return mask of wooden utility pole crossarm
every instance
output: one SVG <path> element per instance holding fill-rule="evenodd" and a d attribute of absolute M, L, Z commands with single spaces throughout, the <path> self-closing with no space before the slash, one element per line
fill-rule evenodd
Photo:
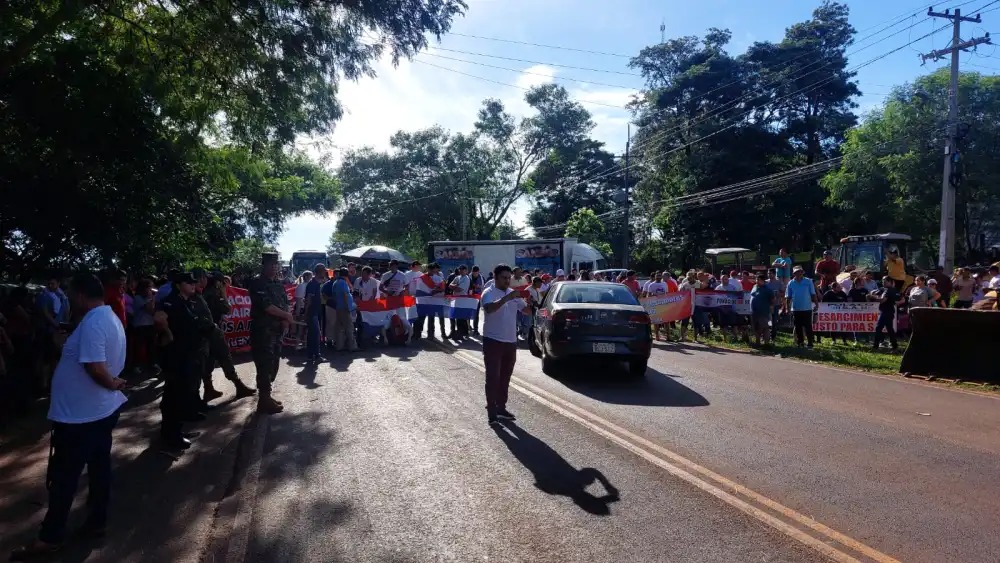
<path fill-rule="evenodd" d="M 981 44 L 990 44 L 991 40 L 988 33 L 983 37 L 962 41 L 960 33 L 961 22 L 982 23 L 979 13 L 974 18 L 961 16 L 961 9 L 956 9 L 953 14 L 948 9 L 943 13 L 934 12 L 931 7 L 928 11 L 928 16 L 948 19 L 953 22 L 953 38 L 950 46 L 921 56 L 924 62 L 928 60 L 938 60 L 948 55 L 951 56 L 951 69 L 949 96 L 948 132 L 944 152 L 944 170 L 942 188 L 939 263 L 946 273 L 951 271 L 954 266 L 955 236 L 955 209 L 957 177 L 953 179 L 953 165 L 959 157 L 958 140 L 958 93 L 959 71 L 959 53 L 963 51 Z"/>

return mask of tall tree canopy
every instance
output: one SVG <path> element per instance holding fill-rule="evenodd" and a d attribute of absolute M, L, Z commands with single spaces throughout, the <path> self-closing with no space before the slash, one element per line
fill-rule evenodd
<path fill-rule="evenodd" d="M 652 244 L 666 251 L 666 259 L 675 264 L 694 264 L 706 246 L 745 246 L 772 249 L 784 245 L 808 249 L 828 236 L 830 225 L 823 208 L 824 193 L 814 181 L 800 183 L 781 193 L 726 201 L 698 198 L 703 192 L 822 160 L 835 154 L 845 129 L 855 124 L 852 97 L 859 93 L 846 66 L 845 51 L 854 37 L 846 5 L 827 1 L 814 11 L 812 19 L 789 27 L 781 43 L 757 42 L 744 54 L 734 57 L 725 50 L 731 36 L 728 30 L 710 29 L 703 38 L 683 37 L 645 48 L 630 63 L 643 74 L 648 86 L 633 105 L 639 130 L 635 138 L 636 174 L 641 177 L 635 193 L 637 210 L 631 228 L 639 245 Z"/>
<path fill-rule="evenodd" d="M 883 107 L 875 111 L 857 128 L 849 132 L 842 148 L 844 159 L 841 167 L 824 178 L 822 184 L 829 194 L 827 200 L 845 230 L 856 233 L 892 231 L 908 233 L 923 241 L 927 255 L 936 256 L 941 195 L 942 148 L 946 134 L 947 105 L 950 75 L 946 68 L 895 89 Z M 959 83 L 960 131 L 957 200 L 956 208 L 958 253 L 973 256 L 984 251 L 981 238 L 986 238 L 987 246 L 1000 241 L 992 239 L 1000 229 L 1000 121 L 1000 77 L 963 72 Z"/>
<path fill-rule="evenodd" d="M 338 173 L 344 190 L 345 208 L 337 227 L 341 237 L 381 241 L 415 254 L 421 253 L 426 242 L 437 239 L 487 239 L 517 235 L 517 231 L 508 219 L 512 206 L 526 195 L 542 192 L 559 180 L 555 177 L 545 177 L 542 183 L 536 173 L 541 164 L 554 155 L 578 153 L 583 145 L 594 144 L 587 136 L 593 125 L 588 112 L 569 98 L 563 87 L 549 84 L 529 89 L 524 98 L 535 111 L 534 115 L 518 118 L 509 114 L 499 100 L 488 99 L 484 101 L 473 130 L 468 133 L 450 133 L 438 127 L 414 132 L 398 132 L 391 138 L 389 151 L 364 148 L 348 152 Z"/>
<path fill-rule="evenodd" d="M 6 3 L 0 6 L 0 183 L 0 239 L 3 245 L 0 270 L 28 274 L 50 266 L 99 265 L 116 261 L 130 267 L 158 267 L 167 262 L 196 262 L 232 253 L 234 243 L 250 238 L 263 242 L 273 240 L 287 218 L 306 211 L 332 211 L 339 202 L 339 185 L 321 165 L 289 149 L 296 135 L 328 132 L 342 112 L 336 96 L 338 81 L 373 74 L 372 62 L 387 52 L 394 61 L 412 55 L 427 45 L 429 36 L 440 36 L 466 7 L 462 0 L 384 0 L 376 2 L 246 0 L 235 3 L 223 0 L 79 0 Z"/>

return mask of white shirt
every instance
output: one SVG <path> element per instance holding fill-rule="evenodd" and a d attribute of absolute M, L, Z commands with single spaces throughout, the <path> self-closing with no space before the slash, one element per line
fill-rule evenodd
<path fill-rule="evenodd" d="M 523 298 L 514 298 L 492 313 L 486 311 L 486 305 L 498 301 L 515 290 L 509 288 L 503 291 L 491 285 L 481 296 L 481 302 L 485 316 L 482 333 L 484 338 L 489 338 L 496 341 L 508 343 L 517 343 L 517 312 L 528 306 Z"/>
<path fill-rule="evenodd" d="M 528 291 L 531 298 L 533 305 L 540 306 L 543 300 L 543 296 L 544 294 L 541 288 L 537 288 L 530 286 L 527 291 Z"/>
<path fill-rule="evenodd" d="M 396 272 L 386 272 L 382 277 L 380 281 L 386 285 L 386 291 L 387 295 L 394 296 L 401 295 L 407 283 L 406 273 L 397 270 Z"/>
<path fill-rule="evenodd" d="M 645 290 L 649 295 L 654 296 L 664 295 L 667 291 L 667 284 L 664 282 L 658 282 L 652 281 L 646 284 Z"/>
<path fill-rule="evenodd" d="M 420 279 L 424 274 L 421 270 L 414 271 L 413 270 L 406 272 L 406 277 L 405 277 L 408 288 L 409 295 L 414 296 L 416 295 L 417 284 L 421 283 Z"/>
<path fill-rule="evenodd" d="M 306 288 L 309 282 L 304 282 L 297 285 L 295 289 L 295 292 L 294 296 L 296 300 L 304 300 L 305 298 Z"/>
<path fill-rule="evenodd" d="M 378 298 L 379 292 L 380 282 L 374 278 L 370 277 L 366 282 L 363 278 L 358 280 L 356 288 L 359 292 L 361 301 L 370 301 Z"/>
<path fill-rule="evenodd" d="M 104 362 L 111 375 L 116 377 L 124 370 L 126 343 L 124 330 L 120 320 L 108 305 L 103 305 L 89 311 L 66 341 L 52 380 L 49 419 L 56 422 L 75 424 L 88 423 L 108 417 L 120 408 L 127 400 L 122 392 L 107 389 L 95 382 L 85 369 L 83 364 Z"/>
<path fill-rule="evenodd" d="M 988 285 L 989 289 L 1000 289 L 1000 274 L 997 274 L 999 275 L 992 277 Z"/>
<path fill-rule="evenodd" d="M 469 294 L 469 290 L 471 285 L 471 278 L 467 275 L 463 275 L 456 277 L 453 281 L 453 283 L 458 283 L 453 292 L 454 295 L 464 296 Z"/>
<path fill-rule="evenodd" d="M 512 278 L 510 283 L 510 287 L 516 290 L 526 289 L 530 284 L 525 276 L 520 278 Z"/>

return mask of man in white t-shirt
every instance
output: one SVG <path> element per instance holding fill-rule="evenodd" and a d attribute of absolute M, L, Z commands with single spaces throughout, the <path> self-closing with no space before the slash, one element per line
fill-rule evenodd
<path fill-rule="evenodd" d="M 396 296 L 403 295 L 407 287 L 407 281 L 406 274 L 398 269 L 398 261 L 394 260 L 390 262 L 389 271 L 384 274 L 381 279 L 381 291 L 389 296 Z"/>
<path fill-rule="evenodd" d="M 410 266 L 410 271 L 406 272 L 405 280 L 406 278 L 408 296 L 416 296 L 417 283 L 421 283 L 419 279 L 423 276 L 422 265 L 420 261 L 413 261 Z"/>
<path fill-rule="evenodd" d="M 510 381 L 516 359 L 517 349 L 518 312 L 529 314 L 526 301 L 510 287 L 512 272 L 511 268 L 505 264 L 500 264 L 494 268 L 494 285 L 483 292 L 481 302 L 485 315 L 483 327 L 483 353 L 486 375 L 485 385 L 488 420 L 490 425 L 496 427 L 500 425 L 499 418 L 514 421 L 516 417 L 506 409 Z"/>
<path fill-rule="evenodd" d="M 469 296 L 471 287 L 471 281 L 466 265 L 460 265 L 457 271 L 457 274 L 450 285 L 452 295 L 459 296 Z M 466 319 L 456 319 L 457 328 L 456 333 L 452 334 L 451 338 L 460 340 L 469 336 L 469 321 Z"/>
<path fill-rule="evenodd" d="M 655 297 L 663 295 L 667 293 L 667 285 L 663 280 L 663 275 L 659 272 L 652 272 L 652 277 L 645 285 L 642 292 L 642 297 Z M 654 339 L 660 340 L 660 331 L 663 326 L 662 324 L 653 324 L 654 334 Z M 667 338 L 669 339 L 670 335 L 670 331 L 667 327 Z"/>
<path fill-rule="evenodd" d="M 48 417 L 53 422 L 51 440 L 52 452 L 46 477 L 49 496 L 48 509 L 37 540 L 15 551 L 11 560 L 22 560 L 50 552 L 65 540 L 67 521 L 83 468 L 87 467 L 89 487 L 85 533 L 99 536 L 105 531 L 111 490 L 111 461 L 112 431 L 117 423 L 121 406 L 127 401 L 121 391 L 127 383 L 118 377 L 124 368 L 126 344 L 124 330 L 119 319 L 109 306 L 104 305 L 104 289 L 98 278 L 92 274 L 81 273 L 75 276 L 71 284 L 71 296 L 74 311 L 83 313 L 82 320 L 66 341 L 52 380 L 50 407 Z"/>

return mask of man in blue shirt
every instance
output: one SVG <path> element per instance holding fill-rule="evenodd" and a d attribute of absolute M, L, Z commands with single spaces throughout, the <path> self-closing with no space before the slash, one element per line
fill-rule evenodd
<path fill-rule="evenodd" d="M 817 292 L 812 280 L 804 277 L 804 271 L 800 266 L 796 266 L 793 271 L 793 278 L 788 284 L 785 292 L 786 308 L 790 310 L 793 318 L 794 330 L 797 345 L 802 346 L 807 337 L 809 349 L 813 347 L 814 343 L 812 324 L 813 303 L 818 303 Z"/>
<path fill-rule="evenodd" d="M 783 289 L 789 282 L 791 277 L 792 263 L 791 257 L 789 257 L 786 249 L 782 248 L 779 252 L 779 257 L 771 264 L 775 269 L 777 278 L 782 282 Z"/>

